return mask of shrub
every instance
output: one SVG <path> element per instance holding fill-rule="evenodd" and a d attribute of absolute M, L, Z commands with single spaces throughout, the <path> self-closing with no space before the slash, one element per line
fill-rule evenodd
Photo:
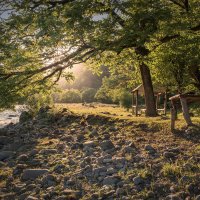
<path fill-rule="evenodd" d="M 52 104 L 53 102 L 53 100 L 51 94 L 37 93 L 39 94 L 30 95 L 32 96 L 28 97 L 25 103 L 26 104 L 29 111 L 32 115 L 34 115 L 38 112 L 41 107 L 45 107 Z"/>
<path fill-rule="evenodd" d="M 82 95 L 82 100 L 83 102 L 87 102 L 90 103 L 95 101 L 95 98 L 96 90 L 92 88 L 85 88 L 87 89 L 83 90 Z"/>
<path fill-rule="evenodd" d="M 67 90 L 64 92 L 63 93 L 61 102 L 64 103 L 81 103 L 81 93 L 77 90 Z"/>
<path fill-rule="evenodd" d="M 60 103 L 62 100 L 62 93 L 60 92 L 56 92 L 52 94 L 53 101 L 56 103 Z"/>
<path fill-rule="evenodd" d="M 105 103 L 113 103 L 111 96 L 109 94 L 109 90 L 108 92 L 105 88 L 101 87 L 103 88 L 100 88 L 97 92 L 95 96 L 95 98 L 98 102 Z"/>
<path fill-rule="evenodd" d="M 130 92 L 125 90 L 124 89 L 121 93 L 120 98 L 120 105 L 128 110 L 129 110 L 130 107 L 131 109 L 132 103 L 132 96 Z"/>

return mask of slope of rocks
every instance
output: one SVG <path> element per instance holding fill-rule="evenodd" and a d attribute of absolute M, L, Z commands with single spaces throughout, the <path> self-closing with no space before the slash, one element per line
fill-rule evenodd
<path fill-rule="evenodd" d="M 194 133 L 190 130 L 186 132 L 181 132 L 174 135 L 168 131 L 168 127 L 151 126 L 147 124 L 137 124 L 121 120 L 114 120 L 110 118 L 91 115 L 85 116 L 76 115 L 66 109 L 55 113 L 51 108 L 46 108 L 41 110 L 33 120 L 27 114 L 23 114 L 18 124 L 14 125 L 10 125 L 0 130 L 0 199 L 10 200 L 14 199 L 25 200 L 46 200 L 89 199 L 93 200 L 100 199 L 167 199 L 177 200 L 182 199 L 200 199 L 200 148 L 198 131 Z"/>

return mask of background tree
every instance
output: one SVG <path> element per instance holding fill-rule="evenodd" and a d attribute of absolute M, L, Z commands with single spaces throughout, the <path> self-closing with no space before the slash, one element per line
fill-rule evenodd
<path fill-rule="evenodd" d="M 196 35 L 200 28 L 199 19 L 199 0 L 186 0 L 182 1 L 174 0 L 152 0 L 136 0 L 120 1 L 116 0 L 96 1 L 87 0 L 83 1 L 76 0 L 44 1 L 38 1 L 26 1 L 14 2 L 8 6 L 9 10 L 13 8 L 12 14 L 7 19 L 2 21 L 2 33 L 1 38 L 7 44 L 13 44 L 8 47 L 19 50 L 22 52 L 20 62 L 17 66 L 8 64 L 6 59 L 10 58 L 10 64 L 15 56 L 9 56 L 6 52 L 4 45 L 1 45 L 1 54 L 3 54 L 1 76 L 3 81 L 13 82 L 13 85 L 19 85 L 21 80 L 12 77 L 25 77 L 24 87 L 29 84 L 34 85 L 35 83 L 34 79 L 40 74 L 43 76 L 37 81 L 37 85 L 42 84 L 49 79 L 54 83 L 60 78 L 62 74 L 69 79 L 71 74 L 63 74 L 64 70 L 78 63 L 87 61 L 91 58 L 99 58 L 103 52 L 113 51 L 119 54 L 125 49 L 132 49 L 137 61 L 145 91 L 145 97 L 148 116 L 156 116 L 156 111 L 155 102 L 149 65 L 146 61 L 148 57 L 157 47 L 176 39 L 180 39 L 189 32 L 194 32 Z M 24 60 L 27 54 L 31 56 L 28 63 Z M 1 2 L 3 8 L 7 6 L 5 2 Z M 18 93 L 12 93 L 14 96 Z"/>

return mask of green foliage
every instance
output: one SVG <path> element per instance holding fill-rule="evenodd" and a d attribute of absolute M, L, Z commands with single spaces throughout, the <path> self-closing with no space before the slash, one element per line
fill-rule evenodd
<path fill-rule="evenodd" d="M 82 62 L 87 62 L 92 63 L 99 67 L 103 64 L 108 66 L 112 75 L 118 77 L 119 87 L 128 89 L 142 80 L 138 73 L 140 64 L 144 62 L 152 69 L 152 73 L 154 77 L 154 81 L 160 84 L 167 85 L 171 82 L 173 87 L 177 90 L 186 91 L 194 85 L 196 88 L 200 89 L 200 79 L 189 72 L 194 70 L 193 64 L 199 66 L 199 20 L 200 16 L 199 7 L 199 0 L 190 0 L 188 7 L 180 0 L 178 4 L 173 1 L 154 0 L 98 1 L 94 0 L 74 1 L 31 1 L 23 0 L 21 1 L 5 1 L 6 6 L 13 10 L 12 15 L 7 16 L 7 19 L 1 18 L 0 25 L 1 26 L 0 35 L 0 107 L 9 107 L 27 97 L 29 92 L 34 93 L 41 91 L 44 93 L 63 76 L 68 80 L 72 79 L 71 74 L 65 73 L 65 69 L 70 68 L 75 64 Z M 97 94 L 98 98 L 107 96 L 102 89 L 101 95 Z M 4 0 L 1 3 L 3 9 Z M 199 68 L 196 73 L 198 76 Z M 176 80 L 185 80 L 180 82 Z"/>
<path fill-rule="evenodd" d="M 95 98 L 98 102 L 105 103 L 112 103 L 112 99 L 109 95 L 108 91 L 106 91 L 102 86 L 97 92 L 95 96 Z"/>
<path fill-rule="evenodd" d="M 80 103 L 82 102 L 81 98 L 81 94 L 80 91 L 76 90 L 67 90 L 63 92 L 61 100 L 62 103 Z"/>
<path fill-rule="evenodd" d="M 121 106 L 127 109 L 127 111 L 130 107 L 131 109 L 132 103 L 132 96 L 130 92 L 131 91 L 127 91 L 125 90 L 121 92 L 120 101 Z"/>
<path fill-rule="evenodd" d="M 52 95 L 47 93 L 46 94 L 42 93 L 37 93 L 39 94 L 30 95 L 32 96 L 27 97 L 24 103 L 26 104 L 29 111 L 29 113 L 31 113 L 33 115 L 37 114 L 39 110 L 41 107 L 45 107 L 51 105 L 52 105 L 53 102 Z"/>
<path fill-rule="evenodd" d="M 117 77 L 118 76 L 111 76 L 110 78 L 106 77 L 103 79 L 103 83 L 101 88 L 97 91 L 95 98 L 99 101 L 105 103 L 114 103 L 119 104 L 123 107 L 127 109 L 128 109 L 131 107 L 132 103 L 132 96 L 130 90 L 126 89 L 119 84 L 117 84 L 119 80 Z"/>
<path fill-rule="evenodd" d="M 91 88 L 87 88 L 83 90 L 81 94 L 82 94 L 82 101 L 85 102 L 90 103 L 95 101 L 95 99 L 96 89 Z"/>
<path fill-rule="evenodd" d="M 185 36 L 161 46 L 154 52 L 149 56 L 149 64 L 151 67 L 155 83 L 157 84 L 166 86 L 172 90 L 170 91 L 183 92 L 194 91 L 196 86 L 196 88 L 200 89 L 198 79 L 194 76 L 195 70 L 200 70 L 200 62 L 198 58 L 200 57 L 200 46 L 198 45 L 200 41 L 200 37 L 188 33 L 186 38 Z"/>

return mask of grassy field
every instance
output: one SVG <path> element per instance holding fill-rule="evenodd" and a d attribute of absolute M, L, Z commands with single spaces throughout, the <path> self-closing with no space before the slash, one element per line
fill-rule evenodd
<path fill-rule="evenodd" d="M 133 122 L 138 123 L 156 124 L 165 126 L 170 127 L 170 112 L 169 110 L 166 116 L 162 115 L 161 115 L 157 117 L 145 117 L 144 115 L 136 117 L 137 116 L 133 115 L 131 109 L 128 111 L 125 109 L 117 105 L 101 104 L 95 103 L 93 104 L 83 105 L 80 103 L 76 103 L 78 104 L 56 104 L 56 107 L 61 108 L 65 107 L 77 114 L 93 114 L 97 115 L 110 117 L 116 119 L 122 119 Z M 184 119 L 182 113 L 178 113 L 178 118 L 176 122 L 176 127 L 179 128 L 186 126 L 185 120 Z M 192 117 L 192 121 L 197 124 L 200 124 L 200 118 L 198 117 Z"/>

